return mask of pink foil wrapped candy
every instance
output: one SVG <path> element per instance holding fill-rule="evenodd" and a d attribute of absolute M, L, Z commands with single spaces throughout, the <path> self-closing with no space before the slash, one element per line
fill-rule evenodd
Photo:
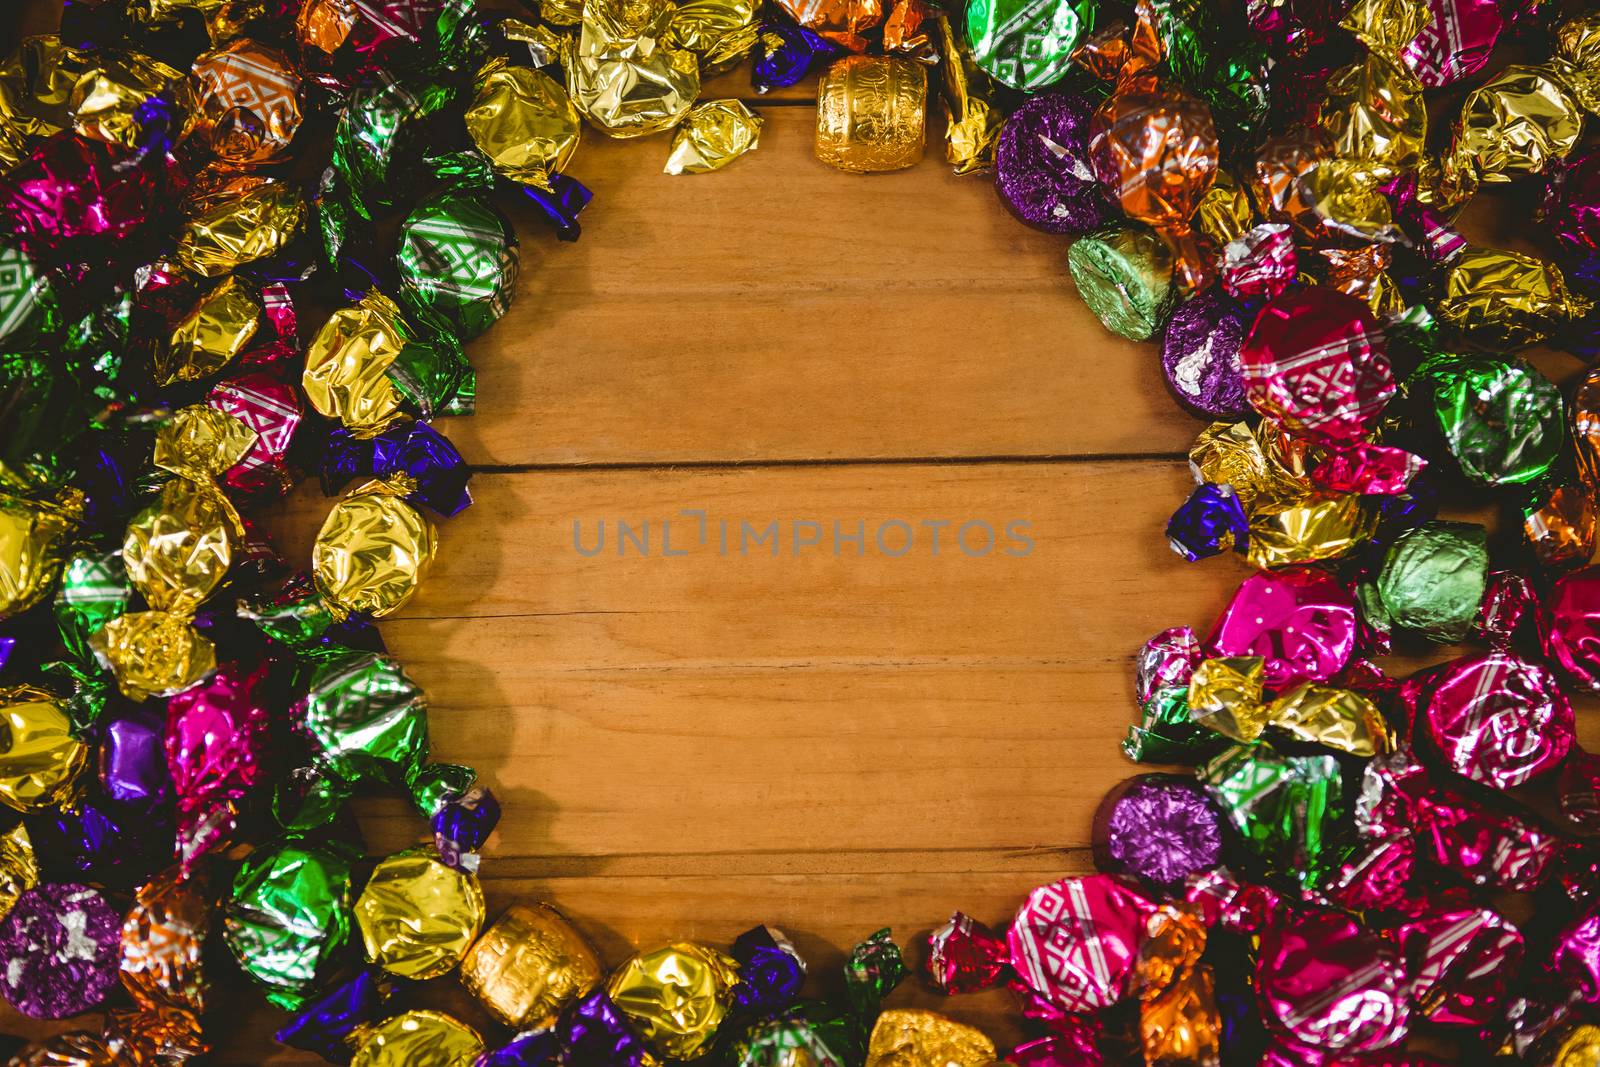
<path fill-rule="evenodd" d="M 263 664 L 248 672 L 238 664 L 227 664 L 201 684 L 168 699 L 165 741 L 167 759 L 177 800 L 179 856 L 186 866 L 198 856 L 228 843 L 233 829 L 235 803 L 270 780 L 271 716 L 264 702 L 269 667 Z"/>
<path fill-rule="evenodd" d="M 1357 611 L 1350 590 L 1324 571 L 1308 567 L 1252 574 L 1240 586 L 1205 643 L 1215 656 L 1262 656 L 1265 661 L 1264 681 L 1269 690 L 1285 689 L 1301 683 L 1328 681 L 1345 668 L 1355 649 Z"/>
<path fill-rule="evenodd" d="M 1155 905 L 1124 880 L 1105 874 L 1065 879 L 1033 890 L 1017 914 L 1007 937 L 1012 967 L 1029 990 L 1055 1009 L 1069 1013 L 1101 1010 L 1122 999 Z"/>
<path fill-rule="evenodd" d="M 1395 932 L 1410 980 L 1410 996 L 1419 1014 L 1433 1024 L 1474 1027 L 1486 1025 L 1498 1018 L 1510 984 L 1520 970 L 1524 952 L 1523 935 L 1500 914 L 1486 907 L 1431 912 L 1400 926 Z"/>
<path fill-rule="evenodd" d="M 1591 566 L 1564 576 L 1556 582 L 1545 602 L 1544 621 L 1544 651 L 1549 658 L 1558 664 L 1571 682 L 1590 693 L 1600 693 L 1600 566 Z"/>
<path fill-rule="evenodd" d="M 1500 789 L 1510 789 L 1557 769 L 1575 744 L 1575 722 L 1572 709 L 1550 670 L 1505 652 L 1493 652 L 1465 657 L 1439 668 L 1428 684 L 1420 722 L 1448 767 L 1461 775 Z"/>
<path fill-rule="evenodd" d="M 1294 1042 L 1327 1052 L 1361 1052 L 1391 1047 L 1406 1037 L 1410 1014 L 1406 976 L 1397 952 L 1345 915 L 1333 912 L 1308 912 L 1290 915 L 1262 935 L 1256 987 L 1267 1023 Z"/>

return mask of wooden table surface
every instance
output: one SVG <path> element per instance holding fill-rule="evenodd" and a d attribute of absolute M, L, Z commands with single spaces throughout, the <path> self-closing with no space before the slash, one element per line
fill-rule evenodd
<path fill-rule="evenodd" d="M 987 176 L 955 177 L 935 146 L 920 167 L 887 176 L 845 176 L 812 158 L 811 82 L 777 99 L 750 98 L 766 119 L 759 150 L 716 175 L 665 176 L 666 136 L 617 143 L 589 131 L 569 171 L 595 191 L 580 242 L 562 245 L 517 206 L 522 274 L 511 312 L 469 351 L 480 378 L 480 414 L 440 425 L 477 468 L 474 507 L 442 525 L 439 561 L 418 597 L 382 629 L 394 652 L 429 694 L 436 757 L 474 765 L 505 806 L 482 867 L 491 913 L 516 900 L 547 899 L 571 916 L 614 965 L 636 947 L 684 937 L 722 945 L 757 921 L 778 925 L 830 979 L 849 943 L 887 924 L 904 944 L 959 909 L 1000 926 L 1032 886 L 1089 869 L 1090 818 L 1102 794 L 1132 772 L 1117 743 L 1134 716 L 1130 656 L 1147 636 L 1172 624 L 1208 625 L 1247 569 L 1231 558 L 1186 565 L 1166 547 L 1161 524 L 1191 484 L 1182 454 L 1201 425 L 1178 410 L 1161 385 L 1157 349 L 1109 336 L 1078 301 L 1064 263 L 1067 241 L 1026 230 L 1000 207 Z M 269 1047 L 282 1016 L 242 989 L 223 995 L 212 1028 L 222 1064 L 321 1062 Z M 908 982 L 890 1003 L 934 1006 L 1008 1041 L 1019 1036 L 1002 993 L 946 1001 Z M 361 801 L 361 820 L 375 855 L 419 841 L 424 827 L 400 800 Z M 329 502 L 307 486 L 274 522 L 290 558 L 303 559 Z M 957 527 L 1025 522 L 1031 553 L 967 556 L 952 543 Z M 896 520 L 915 529 L 916 545 L 898 558 L 878 550 L 873 531 Z M 616 522 L 651 525 L 650 554 L 616 551 Z M 784 543 L 739 553 L 738 529 L 777 521 Z M 417 994 L 486 1024 L 446 979 Z M 865 551 L 832 548 L 834 524 L 867 529 Z M 604 520 L 607 549 L 592 558 L 574 550 L 575 523 L 587 548 Z M 1545 354 L 1540 364 L 1562 380 L 1578 372 L 1576 361 Z M 742 70 L 718 83 L 749 96 Z M 735 531 L 728 553 L 718 551 L 720 521 Z M 664 555 L 660 527 L 670 520 L 675 553 Z M 936 555 L 926 524 L 947 523 Z"/>

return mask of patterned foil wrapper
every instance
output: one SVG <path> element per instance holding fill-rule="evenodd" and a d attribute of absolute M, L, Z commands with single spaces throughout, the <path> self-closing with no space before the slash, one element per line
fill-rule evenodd
<path fill-rule="evenodd" d="M 136 892 L 133 905 L 122 923 L 120 977 L 123 986 L 138 1005 L 145 1010 L 180 1009 L 198 1018 L 203 1012 L 207 987 L 204 977 L 204 948 L 210 924 L 210 905 L 201 879 L 181 880 L 175 868 L 154 877 Z"/>
<path fill-rule="evenodd" d="M 1150 774 L 1137 776 L 1117 787 L 1103 799 L 1093 822 L 1096 864 L 1109 873 L 1132 875 L 1147 883 L 1167 890 L 1175 887 L 1196 873 L 1214 869 L 1222 863 L 1222 830 L 1220 817 L 1203 788 L 1190 778 L 1172 775 Z"/>
<path fill-rule="evenodd" d="M 61 315 L 58 295 L 50 277 L 26 252 L 8 244 L 0 246 L 0 341 L 10 349 L 24 349 L 32 347 L 53 336 L 59 328 Z"/>
<path fill-rule="evenodd" d="M 321 970 L 341 953 L 349 934 L 351 862 L 348 857 L 329 848 L 303 843 L 290 842 L 261 847 L 249 856 L 236 875 L 223 910 L 222 938 L 240 969 L 269 991 L 269 998 L 282 1007 L 296 1008 L 315 983 Z"/>
<path fill-rule="evenodd" d="M 1393 1046 L 1406 1037 L 1411 1016 L 1405 971 L 1395 950 L 1344 915 L 1330 912 L 1310 912 L 1293 916 L 1263 934 L 1256 983 L 1270 1025 L 1309 1047 L 1334 1052 L 1365 1052 Z"/>
<path fill-rule="evenodd" d="M 1485 358 L 1469 358 L 1418 371 L 1432 378 L 1434 412 L 1438 427 L 1464 475 L 1475 483 L 1492 486 L 1525 484 L 1544 476 L 1563 448 L 1563 404 L 1559 389 L 1532 366 L 1520 360 L 1503 361 Z"/>
<path fill-rule="evenodd" d="M 510 65 L 494 59 L 478 72 L 473 99 L 463 119 L 474 143 L 500 174 L 522 183 L 547 187 L 550 175 L 564 170 L 577 150 L 581 127 L 578 112 L 566 90 L 555 79 L 532 67 Z"/>
<path fill-rule="evenodd" d="M 1349 442 L 1363 437 L 1396 391 L 1382 330 L 1365 302 L 1321 286 L 1312 286 L 1292 291 L 1263 307 L 1241 348 L 1240 361 L 1248 399 L 1261 414 L 1279 421 L 1292 432 L 1322 444 Z"/>
<path fill-rule="evenodd" d="M 924 961 L 924 972 L 928 981 L 941 992 L 953 995 L 980 991 L 997 985 L 1009 971 L 1009 955 L 1006 941 L 981 923 L 957 910 L 946 923 L 929 934 L 927 951 Z"/>
<path fill-rule="evenodd" d="M 1229 295 L 1242 300 L 1273 300 L 1285 293 L 1298 279 L 1298 260 L 1293 233 L 1286 223 L 1262 223 L 1233 238 L 1224 246 L 1219 270 L 1221 286 Z"/>
<path fill-rule="evenodd" d="M 869 1038 L 865 1067 L 893 1067 L 908 1063 L 936 1063 L 946 1067 L 983 1067 L 994 1062 L 996 1054 L 994 1043 L 980 1031 L 930 1011 L 899 1008 L 884 1011 L 877 1018 Z"/>
<path fill-rule="evenodd" d="M 738 980 L 737 965 L 733 960 L 712 949 L 694 943 L 680 942 L 634 956 L 614 970 L 606 986 L 606 994 L 619 1012 L 629 1020 L 647 1046 L 661 1057 L 678 1060 L 694 1059 L 708 1052 L 717 1032 L 727 1014 L 731 989 Z"/>
<path fill-rule="evenodd" d="M 1057 82 L 1070 70 L 1074 50 L 1085 35 L 1093 30 L 1099 0 L 1049 0 L 1043 3 L 1031 3 L 1026 0 L 978 0 L 966 7 L 966 35 L 975 63 L 1003 86 L 1032 92 Z"/>
<path fill-rule="evenodd" d="M 721 169 L 758 146 L 762 119 L 737 99 L 702 101 L 692 108 L 675 132 L 664 172 L 670 174 L 705 173 Z"/>
<path fill-rule="evenodd" d="M 401 298 L 420 319 L 444 323 L 464 341 L 482 334 L 505 313 L 515 287 L 519 264 L 516 239 L 508 221 L 487 197 L 457 190 L 443 190 L 421 201 L 402 222 L 396 261 Z"/>
<path fill-rule="evenodd" d="M 1554 870 L 1564 842 L 1546 828 L 1511 813 L 1492 810 L 1460 796 L 1436 788 L 1414 799 L 1413 825 L 1420 855 L 1431 863 L 1477 885 L 1517 892 L 1530 892 L 1540 887 Z"/>
<path fill-rule="evenodd" d="M 1264 862 L 1272 873 L 1310 883 L 1329 861 L 1330 838 L 1345 807 L 1339 762 L 1333 755 L 1305 756 L 1280 753 L 1265 741 L 1231 747 L 1200 769 L 1199 776 L 1219 809 L 1226 815 L 1246 847 Z"/>
<path fill-rule="evenodd" d="M 1268 689 L 1278 690 L 1309 681 L 1324 683 L 1343 670 L 1355 650 L 1356 624 L 1355 602 L 1349 591 L 1333 577 L 1313 567 L 1252 575 L 1243 582 L 1204 644 L 1215 655 L 1230 656 L 1260 655 L 1265 658 L 1265 679 Z"/>
<path fill-rule="evenodd" d="M 226 484 L 247 493 L 284 490 L 290 482 L 285 460 L 304 414 L 299 394 L 292 384 L 281 380 L 271 373 L 257 372 L 231 377 L 216 384 L 207 396 L 208 405 L 231 416 L 256 434 L 255 440 L 243 457 L 222 474 Z"/>
<path fill-rule="evenodd" d="M 1488 907 L 1433 912 L 1401 925 L 1395 934 L 1409 976 L 1411 1000 L 1419 1016 L 1436 1025 L 1484 1027 L 1500 1018 L 1514 977 L 1518 973 L 1524 954 L 1523 936 L 1513 924 Z"/>
<path fill-rule="evenodd" d="M 0 688 L 0 719 L 5 729 L 0 734 L 0 802 L 22 813 L 41 811 L 60 805 L 72 798 L 76 781 L 87 765 L 90 749 L 73 734 L 73 726 L 58 697 L 32 686 Z"/>
<path fill-rule="evenodd" d="M 1448 766 L 1461 775 L 1501 789 L 1510 789 L 1556 770 L 1576 743 L 1573 711 L 1551 671 L 1501 651 L 1461 658 L 1439 669 L 1427 682 L 1426 703 L 1419 708 L 1420 723 Z"/>
<path fill-rule="evenodd" d="M 461 982 L 497 1020 L 515 1029 L 551 1026 L 564 1009 L 591 993 L 604 975 L 597 953 L 576 929 L 552 907 L 541 903 L 514 905 L 484 931 L 462 961 Z"/>
<path fill-rule="evenodd" d="M 439 977 L 454 969 L 475 941 L 484 920 L 484 897 L 475 876 L 447 865 L 428 849 L 413 849 L 388 856 L 376 866 L 355 905 L 353 914 L 369 960 L 398 977 L 421 980 Z"/>
<path fill-rule="evenodd" d="M 1423 27 L 1420 33 L 1406 45 L 1402 53 L 1403 61 L 1425 88 L 1438 88 L 1454 83 L 1480 70 L 1488 61 L 1505 23 L 1500 4 L 1495 0 L 1429 0 L 1428 7 L 1432 17 Z"/>
<path fill-rule="evenodd" d="M 440 1012 L 425 1010 L 412 1010 L 392 1017 L 372 1027 L 350 1061 L 350 1067 L 468 1067 L 486 1048 L 479 1034 L 466 1024 Z"/>
<path fill-rule="evenodd" d="M 1087 1012 L 1109 1007 L 1124 997 L 1155 905 L 1121 878 L 1104 874 L 1064 879 L 1034 890 L 1019 910 L 1007 935 L 1012 967 L 1028 989 L 1049 1004 L 1064 1012 Z"/>
<path fill-rule="evenodd" d="M 925 145 L 927 70 L 922 64 L 897 56 L 848 56 L 833 63 L 819 79 L 815 152 L 820 160 L 841 170 L 859 173 L 890 171 L 912 166 L 922 159 Z"/>
<path fill-rule="evenodd" d="M 0 994 L 21 1013 L 35 1019 L 59 1019 L 80 1014 L 98 1006 L 117 984 L 121 920 L 97 890 L 74 882 L 39 885 L 23 893 L 0 926 L 0 953 L 8 962 L 0 978 Z"/>
<path fill-rule="evenodd" d="M 196 95 L 195 132 L 219 159 L 232 164 L 258 164 L 272 161 L 287 150 L 301 124 L 300 81 L 293 65 L 280 51 L 241 37 L 222 49 L 200 56 L 193 65 L 191 76 Z"/>

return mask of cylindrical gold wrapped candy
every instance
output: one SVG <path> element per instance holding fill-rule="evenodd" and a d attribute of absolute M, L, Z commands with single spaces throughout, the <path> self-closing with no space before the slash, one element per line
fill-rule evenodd
<path fill-rule="evenodd" d="M 912 60 L 895 56 L 852 55 L 835 62 L 819 80 L 815 153 L 820 160 L 842 170 L 861 173 L 892 171 L 912 166 L 921 160 L 924 151 L 927 83 L 926 67 Z"/>
<path fill-rule="evenodd" d="M 465 987 L 502 1023 L 518 1030 L 550 1025 L 567 1005 L 591 992 L 603 977 L 599 957 L 581 934 L 556 910 L 542 903 L 513 905 L 486 930 L 462 961 L 461 979 Z"/>

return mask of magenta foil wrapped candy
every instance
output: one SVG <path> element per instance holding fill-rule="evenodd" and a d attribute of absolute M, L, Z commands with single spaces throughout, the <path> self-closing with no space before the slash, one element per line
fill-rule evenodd
<path fill-rule="evenodd" d="M 1262 935 L 1256 987 L 1266 1023 L 1290 1041 L 1325 1052 L 1355 1053 L 1391 1047 L 1406 1037 L 1410 1015 L 1407 978 L 1396 950 L 1341 913 L 1316 911 L 1289 914 Z"/>
<path fill-rule="evenodd" d="M 1401 59 L 1424 87 L 1432 89 L 1449 85 L 1483 68 L 1488 61 L 1505 24 L 1501 0 L 1427 0 L 1431 18 L 1401 53 Z"/>
<path fill-rule="evenodd" d="M 1304 567 L 1252 574 L 1240 586 L 1205 643 L 1214 656 L 1263 656 L 1265 686 L 1273 691 L 1307 682 L 1326 682 L 1345 668 L 1356 647 L 1356 606 L 1351 592 L 1328 573 L 1314 568 Z"/>
<path fill-rule="evenodd" d="M 1465 657 L 1440 667 L 1427 684 L 1425 703 L 1418 709 L 1429 739 L 1449 768 L 1464 776 L 1501 789 L 1511 789 L 1559 768 L 1575 744 L 1575 721 L 1572 709 L 1550 670 L 1506 652 L 1493 652 Z"/>
<path fill-rule="evenodd" d="M 1011 966 L 1028 989 L 1049 1006 L 1066 1013 L 1095 1011 L 1115 1005 L 1124 996 L 1155 905 L 1128 882 L 1110 874 L 1067 878 L 1034 890 L 1019 910 L 1007 936 Z"/>
<path fill-rule="evenodd" d="M 1250 411 L 1238 358 L 1248 319 L 1239 305 L 1213 287 L 1180 305 L 1168 320 L 1162 336 L 1162 369 L 1167 386 L 1179 403 L 1192 414 L 1214 420 L 1237 420 Z"/>
<path fill-rule="evenodd" d="M 95 889 L 75 883 L 42 884 L 21 894 L 0 928 L 0 955 L 8 964 L 0 973 L 0 992 L 11 1005 L 25 1015 L 39 1019 L 59 1019 L 81 1014 L 99 1005 L 117 983 L 120 962 L 122 919 Z"/>
<path fill-rule="evenodd" d="M 1593 147 L 1554 165 L 1541 209 L 1542 221 L 1564 251 L 1580 261 L 1600 256 L 1600 147 Z"/>
<path fill-rule="evenodd" d="M 1136 697 L 1140 704 L 1148 703 L 1163 689 L 1177 687 L 1188 688 L 1193 672 L 1206 657 L 1194 632 L 1189 626 L 1168 628 L 1149 639 L 1135 656 Z"/>
<path fill-rule="evenodd" d="M 1546 968 L 1574 998 L 1589 1004 L 1600 1004 L 1600 912 L 1592 912 L 1567 925 L 1557 936 Z"/>
<path fill-rule="evenodd" d="M 1398 927 L 1395 933 L 1410 981 L 1410 996 L 1420 1016 L 1437 1025 L 1476 1027 L 1487 1025 L 1498 1018 L 1506 1000 L 1508 985 L 1521 969 L 1525 945 L 1520 931 L 1500 914 L 1486 907 L 1430 912 Z"/>
<path fill-rule="evenodd" d="M 1600 693 L 1600 566 L 1590 566 L 1564 576 L 1556 582 L 1545 602 L 1544 650 L 1548 658 L 1557 663 L 1571 682 L 1591 693 Z"/>
<path fill-rule="evenodd" d="M 186 865 L 201 855 L 227 843 L 234 828 L 234 804 L 270 780 L 271 717 L 264 696 L 269 670 L 265 663 L 249 671 L 237 663 L 226 664 L 204 682 L 168 699 L 164 748 L 177 800 L 179 855 Z"/>
<path fill-rule="evenodd" d="M 1135 876 L 1144 882 L 1170 890 L 1195 874 L 1217 868 L 1222 860 L 1221 819 L 1203 787 L 1191 777 L 1163 774 L 1144 774 L 1128 780 L 1109 793 L 1101 803 L 1094 820 L 1094 851 L 1097 863 L 1105 872 Z"/>
<path fill-rule="evenodd" d="M 1091 106 L 1081 96 L 1045 93 L 1031 97 L 1006 119 L 997 147 L 995 183 L 999 198 L 1020 221 L 1044 232 L 1077 236 L 1096 230 L 1113 217 L 1112 210 L 1088 162 L 1087 143 Z"/>
<path fill-rule="evenodd" d="M 122 243 L 139 235 L 157 219 L 159 205 L 170 201 L 167 165 L 158 157 L 138 161 L 129 149 L 65 131 L 43 141 L 0 181 L 0 221 L 32 255 L 54 262 L 92 261 L 137 247 Z"/>

